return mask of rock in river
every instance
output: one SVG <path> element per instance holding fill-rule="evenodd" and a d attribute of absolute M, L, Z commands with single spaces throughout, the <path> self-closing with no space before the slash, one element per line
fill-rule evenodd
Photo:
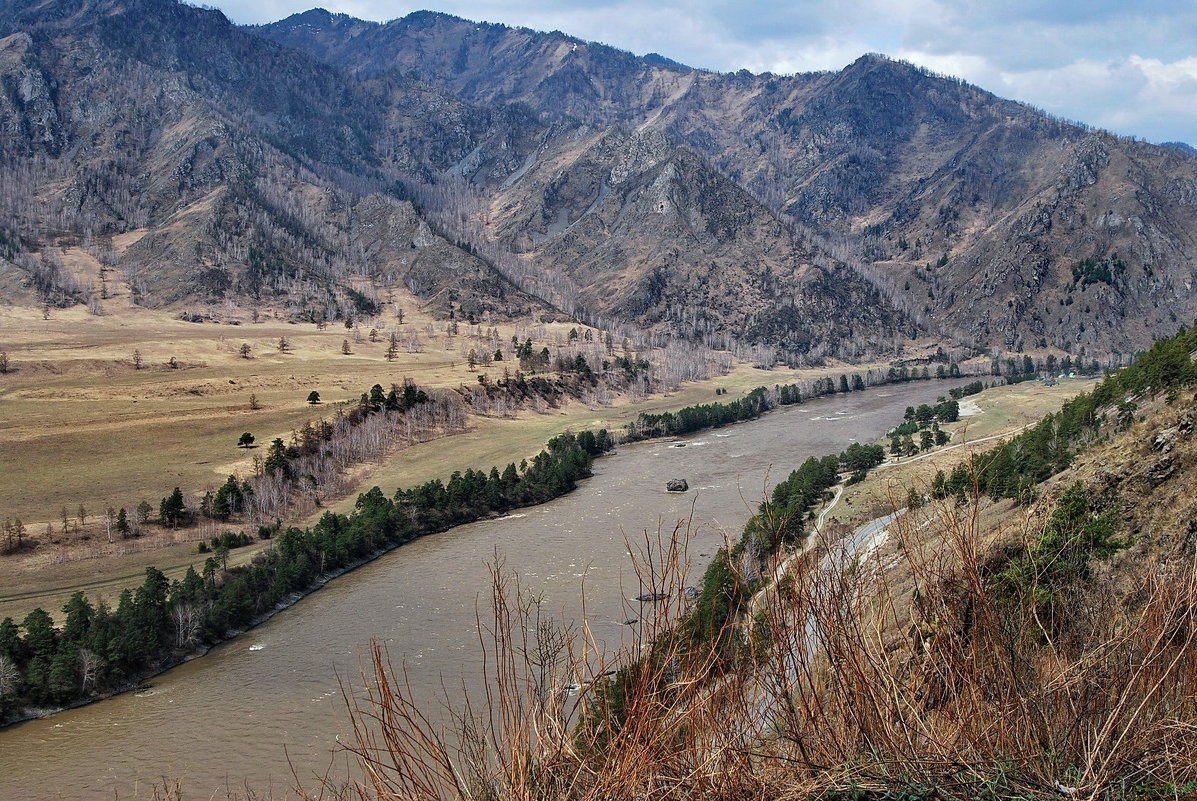
<path fill-rule="evenodd" d="M 667 481 L 666 488 L 668 492 L 684 492 L 688 491 L 688 483 L 685 479 L 675 478 Z"/>

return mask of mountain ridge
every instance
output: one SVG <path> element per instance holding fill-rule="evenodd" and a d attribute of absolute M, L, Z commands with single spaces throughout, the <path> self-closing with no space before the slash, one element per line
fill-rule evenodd
<path fill-rule="evenodd" d="M 261 300 L 263 291 L 298 315 L 346 316 L 349 280 L 411 277 L 401 254 L 359 248 L 353 212 L 371 194 L 407 201 L 428 187 L 450 198 L 457 180 L 482 200 L 472 221 L 448 211 L 440 282 L 427 260 L 416 283 L 451 307 L 452 264 L 464 259 L 478 277 L 468 303 L 477 311 L 556 314 L 470 250 L 452 249 L 470 240 L 584 282 L 583 300 L 593 314 L 676 336 L 773 344 L 798 359 L 820 353 L 878 353 L 898 339 L 930 340 L 977 350 L 1056 350 L 1118 359 L 1197 314 L 1193 235 L 1197 220 L 1197 156 L 1181 148 L 1148 145 L 1055 119 L 976 87 L 871 53 L 837 71 L 783 76 L 709 72 L 566 36 L 424 12 L 379 24 L 316 8 L 264 26 L 236 27 L 219 13 L 164 0 L 21 0 L 0 8 L 0 166 L 13 187 L 0 200 L 0 226 L 19 244 L 33 284 L 39 258 L 62 242 L 152 233 L 120 253 L 147 303 L 214 302 L 232 293 Z M 671 171 L 632 191 L 621 185 L 654 148 L 674 154 Z M 662 227 L 661 202 L 676 215 Z"/>
<path fill-rule="evenodd" d="M 1148 145 L 1056 119 L 973 86 L 870 53 L 837 72 L 784 76 L 712 73 L 691 69 L 666 74 L 625 51 L 600 64 L 610 47 L 434 14 L 372 26 L 370 41 L 355 39 L 351 57 L 327 43 L 319 44 L 284 20 L 257 30 L 360 75 L 419 68 L 422 78 L 472 103 L 519 102 L 547 119 L 661 131 L 677 145 L 690 147 L 802 233 L 839 243 L 891 285 L 914 287 L 891 302 L 916 308 L 941 330 L 956 330 L 972 345 L 1020 350 L 1045 347 L 1135 350 L 1171 327 L 1173 313 L 1187 319 L 1197 312 L 1186 288 L 1194 279 L 1189 237 L 1195 209 L 1176 197 L 1185 193 L 1143 176 L 1169 176 L 1188 186 L 1197 178 L 1197 162 L 1177 149 Z M 1078 288 L 1070 273 L 1087 260 L 1125 263 L 1124 283 L 1084 284 L 1086 314 L 1067 305 Z M 1104 169 L 1111 157 L 1124 164 L 1121 179 Z M 1096 236 L 1086 221 L 1100 217 L 1107 230 Z M 612 97 L 624 99 L 618 114 L 608 111 Z M 1110 314 L 1091 312 L 1099 302 Z"/>

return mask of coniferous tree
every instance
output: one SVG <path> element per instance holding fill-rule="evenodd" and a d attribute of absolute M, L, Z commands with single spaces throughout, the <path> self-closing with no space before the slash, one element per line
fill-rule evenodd
<path fill-rule="evenodd" d="M 161 524 L 176 527 L 187 520 L 187 511 L 181 490 L 177 486 L 170 495 L 162 499 L 159 509 L 159 519 Z"/>

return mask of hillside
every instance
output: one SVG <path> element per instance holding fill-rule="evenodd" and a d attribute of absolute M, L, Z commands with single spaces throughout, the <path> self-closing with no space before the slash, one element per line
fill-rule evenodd
<path fill-rule="evenodd" d="M 1197 312 L 1188 288 L 1192 284 L 1197 160 L 1188 152 L 1119 138 L 1061 121 L 966 84 L 877 56 L 864 56 L 840 72 L 789 76 L 709 73 L 588 43 L 559 33 L 544 34 L 421 12 L 385 24 L 367 23 L 315 10 L 256 30 L 361 76 L 414 75 L 473 104 L 516 104 L 530 109 L 543 124 L 590 130 L 617 126 L 640 135 L 655 134 L 696 153 L 797 229 L 834 245 L 837 255 L 864 263 L 862 272 L 889 290 L 888 304 L 927 316 L 924 331 L 947 333 L 958 341 L 1009 349 L 1136 350 Z M 540 201 L 536 190 L 503 178 L 505 204 L 517 193 L 534 212 Z"/>
<path fill-rule="evenodd" d="M 238 28 L 219 13 L 163 0 L 11 0 L 0 7 L 0 227 L 7 266 L 0 278 L 22 303 L 102 305 L 107 293 L 128 288 L 140 303 L 215 317 L 225 302 L 277 307 L 293 319 L 342 319 L 366 312 L 389 286 L 413 289 L 439 313 L 569 316 L 727 345 L 776 345 L 789 363 L 893 353 L 896 342 L 1020 352 L 1056 351 L 1116 363 L 1197 314 L 1192 292 L 1197 204 L 1197 156 L 1183 148 L 1144 144 L 1063 122 L 966 84 L 871 54 L 838 71 L 790 76 L 712 73 L 571 38 L 422 12 L 382 25 L 315 10 L 257 28 Z M 105 265 L 101 276 L 80 276 L 61 264 L 61 249 L 82 245 Z M 391 240 L 384 247 L 369 233 L 381 225 Z"/>

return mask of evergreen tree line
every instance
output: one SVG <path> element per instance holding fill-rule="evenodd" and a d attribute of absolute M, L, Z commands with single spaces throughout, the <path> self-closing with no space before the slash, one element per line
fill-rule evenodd
<path fill-rule="evenodd" d="M 148 673 L 173 664 L 195 650 L 245 628 L 292 598 L 318 585 L 322 578 L 412 539 L 496 513 L 549 500 L 570 491 L 578 480 L 589 476 L 593 459 L 613 446 L 606 430 L 555 436 L 533 460 L 499 470 L 455 472 L 447 483 L 435 479 L 387 498 L 377 486 L 358 497 L 353 514 L 326 513 L 311 529 L 289 528 L 276 535 L 271 548 L 256 555 L 248 566 L 227 566 L 229 545 L 243 542 L 244 534 L 217 539 L 215 555 L 208 557 L 199 573 L 191 566 L 181 580 L 170 581 L 157 568 L 147 568 L 145 581 L 139 588 L 122 592 L 114 610 L 103 600 L 94 603 L 78 591 L 63 608 L 63 624 L 58 628 L 44 609 L 33 610 L 19 625 L 9 617 L 0 622 L 0 720 L 12 719 L 27 710 L 82 701 L 123 688 Z"/>
<path fill-rule="evenodd" d="M 708 428 L 721 427 L 733 423 L 757 418 L 770 408 L 764 387 L 757 387 L 742 398 L 732 401 L 687 406 L 674 412 L 654 413 L 641 413 L 636 420 L 627 427 L 628 439 L 632 441 L 662 436 L 676 436 L 691 433 Z"/>
<path fill-rule="evenodd" d="M 932 485 L 932 497 L 943 498 L 953 494 L 964 501 L 976 490 L 996 499 L 1009 498 L 1024 501 L 1034 498 L 1036 485 L 1069 466 L 1077 454 L 1098 437 L 1110 411 L 1116 410 L 1120 426 L 1128 426 L 1136 406 L 1132 399 L 1147 394 L 1154 396 L 1161 392 L 1173 393 L 1182 387 L 1197 384 L 1197 368 L 1190 356 L 1197 348 L 1197 328 L 1182 328 L 1175 336 L 1158 341 L 1130 365 L 1106 377 L 1091 392 L 1080 395 L 1066 403 L 1059 412 L 1048 415 L 1033 427 L 1004 443 L 959 465 L 949 474 L 937 472 Z"/>
<path fill-rule="evenodd" d="M 841 374 L 838 378 L 824 377 L 802 384 L 775 385 L 771 390 L 762 386 L 754 389 L 742 398 L 732 401 L 693 405 L 672 412 L 654 413 L 641 413 L 636 420 L 627 426 L 627 439 L 632 441 L 665 436 L 678 436 L 756 418 L 777 406 L 796 405 L 815 398 L 863 390 L 871 386 L 920 380 L 929 380 L 933 377 L 928 368 L 919 369 L 901 367 L 889 368 L 887 372 L 871 371 L 866 376 Z M 953 362 L 946 371 L 941 364 L 934 377 L 939 378 L 959 377 L 960 373 L 957 365 Z"/>
<path fill-rule="evenodd" d="M 962 386 L 953 388 L 949 390 L 949 396 L 954 399 L 958 400 L 968 396 L 978 394 L 985 389 L 984 384 L 978 380 Z"/>

